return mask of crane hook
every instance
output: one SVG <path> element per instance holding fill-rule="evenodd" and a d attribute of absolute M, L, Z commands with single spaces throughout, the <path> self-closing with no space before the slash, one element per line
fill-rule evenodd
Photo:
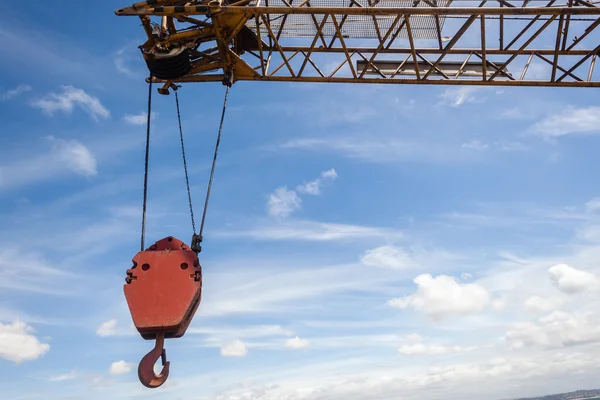
<path fill-rule="evenodd" d="M 169 373 L 170 362 L 166 360 L 166 351 L 164 348 L 164 332 L 158 332 L 156 335 L 156 340 L 155 347 L 141 359 L 138 368 L 138 376 L 141 383 L 148 388 L 155 388 L 160 386 L 167 380 Z M 154 371 L 154 365 L 159 358 L 161 358 L 163 367 L 160 374 L 156 375 Z"/>

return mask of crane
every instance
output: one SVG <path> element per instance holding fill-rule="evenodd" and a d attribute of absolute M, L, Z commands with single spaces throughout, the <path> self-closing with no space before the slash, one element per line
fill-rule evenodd
<path fill-rule="evenodd" d="M 154 388 L 163 385 L 170 371 L 163 346 L 164 338 L 182 337 L 200 302 L 202 278 L 198 257 L 230 86 L 239 81 L 451 85 L 600 88 L 600 76 L 594 68 L 600 51 L 600 36 L 596 30 L 600 24 L 600 1 L 585 0 L 356 0 L 145 0 L 115 11 L 117 16 L 138 16 L 146 35 L 146 41 L 138 46 L 151 74 L 146 80 L 149 84 L 141 251 L 134 258 L 134 266 L 127 271 L 125 293 L 136 327 L 144 339 L 156 339 L 156 346 L 140 362 L 137 375 L 145 386 Z M 193 232 L 191 246 L 170 236 L 145 249 L 144 242 L 152 88 L 153 83 L 161 84 L 157 91 L 165 96 L 175 91 L 183 159 Z M 184 84 L 194 82 L 221 82 L 227 86 L 199 235 L 196 232 L 187 169 L 177 90 Z M 163 366 L 161 374 L 155 375 L 152 366 L 161 357 Z M 530 68 L 534 61 L 545 68 Z M 151 17 L 161 17 L 156 23 Z"/>
<path fill-rule="evenodd" d="M 190 1 L 148 0 L 117 10 L 117 16 L 139 16 L 148 39 L 140 47 L 155 82 L 165 84 L 158 90 L 165 95 L 172 83 L 228 81 L 249 81 L 423 84 L 450 85 L 585 87 L 600 87 L 600 79 L 593 69 L 600 50 L 600 39 L 596 30 L 600 24 L 600 7 L 590 0 L 519 0 L 475 0 L 463 1 L 441 0 L 196 0 Z M 544 71 L 529 71 L 533 59 L 549 67 Z M 152 22 L 151 16 L 161 16 L 160 24 Z"/>

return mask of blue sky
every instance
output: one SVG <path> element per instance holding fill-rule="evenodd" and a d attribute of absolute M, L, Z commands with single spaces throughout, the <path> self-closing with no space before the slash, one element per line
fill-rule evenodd
<path fill-rule="evenodd" d="M 488 396 L 496 399 L 595 387 L 599 371 L 600 201 L 596 168 L 600 129 L 600 97 L 595 89 L 433 87 L 256 83 L 239 82 L 232 87 L 200 259 L 204 274 L 203 301 L 185 337 L 165 342 L 172 374 L 162 388 L 148 391 L 137 380 L 136 363 L 153 346 L 134 331 L 123 293 L 124 274 L 139 247 L 147 86 L 143 63 L 136 47 L 144 35 L 135 19 L 114 17 L 113 11 L 126 4 L 110 0 L 94 8 L 93 19 L 83 3 L 65 2 L 59 7 L 36 8 L 4 3 L 0 32 L 3 49 L 0 88 L 0 240 L 0 381 L 5 399 L 116 399 L 151 398 L 240 400 L 259 399 L 428 399 Z M 147 242 L 171 235 L 189 242 L 191 231 L 173 96 L 154 95 Z M 201 213 L 224 92 L 220 84 L 196 84 L 181 88 L 180 98 L 196 215 Z"/>

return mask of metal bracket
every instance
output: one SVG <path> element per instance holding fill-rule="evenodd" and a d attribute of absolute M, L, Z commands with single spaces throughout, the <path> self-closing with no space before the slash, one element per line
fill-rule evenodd
<path fill-rule="evenodd" d="M 201 244 L 203 239 L 201 235 L 193 234 L 191 242 L 190 247 L 193 251 L 197 253 L 201 252 L 202 248 Z"/>
<path fill-rule="evenodd" d="M 230 87 L 233 85 L 234 81 L 233 73 L 233 69 L 232 68 L 228 68 L 230 69 L 224 70 L 224 75 L 223 82 L 222 80 L 223 85 Z"/>

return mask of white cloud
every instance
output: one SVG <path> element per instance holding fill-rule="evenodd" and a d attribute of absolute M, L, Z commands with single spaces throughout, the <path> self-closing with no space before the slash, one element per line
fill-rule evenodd
<path fill-rule="evenodd" d="M 600 225 L 591 225 L 582 228 L 578 230 L 577 235 L 580 238 L 587 241 L 592 242 L 600 242 Z"/>
<path fill-rule="evenodd" d="M 324 182 L 330 180 L 335 180 L 338 176 L 334 168 L 321 173 L 320 177 L 312 181 L 297 186 L 296 190 L 288 190 L 286 186 L 277 188 L 268 198 L 267 207 L 269 215 L 276 217 L 280 217 L 284 218 L 289 216 L 295 211 L 301 209 L 301 200 L 297 193 L 312 195 L 319 195 Z"/>
<path fill-rule="evenodd" d="M 242 357 L 247 355 L 248 351 L 246 344 L 240 340 L 236 340 L 226 343 L 221 346 L 220 354 L 225 357 Z"/>
<path fill-rule="evenodd" d="M 544 313 L 555 310 L 564 304 L 564 300 L 558 297 L 553 297 L 543 298 L 539 296 L 531 296 L 525 301 L 524 305 L 526 309 L 531 312 L 540 313 Z"/>
<path fill-rule="evenodd" d="M 288 348 L 298 349 L 305 348 L 309 346 L 309 341 L 305 339 L 302 339 L 297 336 L 295 338 L 291 338 L 286 340 L 285 343 L 285 347 Z"/>
<path fill-rule="evenodd" d="M 488 148 L 489 146 L 479 140 L 472 140 L 474 141 L 467 142 L 462 144 L 461 147 L 463 148 L 477 150 L 483 150 Z"/>
<path fill-rule="evenodd" d="M 28 92 L 32 90 L 32 87 L 28 85 L 20 85 L 12 89 L 10 89 L 0 94 L 0 100 L 2 101 L 6 101 L 11 99 L 21 94 Z"/>
<path fill-rule="evenodd" d="M 269 197 L 267 205 L 269 215 L 276 217 L 286 217 L 292 214 L 296 210 L 301 208 L 301 201 L 296 192 L 292 190 L 288 190 L 287 187 L 279 187 Z"/>
<path fill-rule="evenodd" d="M 74 172 L 87 176 L 92 176 L 97 174 L 97 163 L 95 158 L 91 151 L 84 145 L 77 141 L 73 140 L 68 141 L 50 136 L 49 139 L 52 145 L 55 158 L 61 163 Z"/>
<path fill-rule="evenodd" d="M 78 375 L 77 370 L 72 370 L 72 371 L 59 375 L 55 376 L 47 380 L 50 382 L 60 382 L 75 379 Z"/>
<path fill-rule="evenodd" d="M 562 112 L 552 114 L 534 125 L 534 129 L 541 135 L 552 137 L 557 137 L 569 134 L 582 133 L 595 134 L 600 133 L 600 107 L 596 106 L 592 106 L 584 108 L 577 108 L 571 106 Z"/>
<path fill-rule="evenodd" d="M 137 71 L 138 73 L 134 72 L 128 65 L 128 61 L 130 61 L 135 57 L 130 53 L 126 53 L 127 50 L 133 48 L 133 46 L 124 46 L 118 50 L 115 54 L 113 59 L 114 65 L 118 72 L 131 77 L 135 77 L 143 72 Z"/>
<path fill-rule="evenodd" d="M 64 140 L 50 136 L 45 138 L 46 143 L 43 152 L 25 157 L 15 157 L 15 161 L 0 165 L 0 188 L 7 188 L 26 185 L 47 179 L 54 179 L 63 176 L 68 172 L 74 172 L 83 176 L 92 176 L 97 174 L 97 162 L 93 153 L 83 144 L 75 140 Z M 12 156 L 8 153 L 6 158 Z"/>
<path fill-rule="evenodd" d="M 37 359 L 49 351 L 51 345 L 40 342 L 38 338 L 31 334 L 33 328 L 21 321 L 16 321 L 10 324 L 4 324 L 0 322 L 0 357 L 18 364 L 24 361 L 29 361 Z"/>
<path fill-rule="evenodd" d="M 115 320 L 111 320 L 101 324 L 96 331 L 96 334 L 100 336 L 113 336 L 117 334 L 117 321 Z"/>
<path fill-rule="evenodd" d="M 462 347 L 456 346 L 447 346 L 432 344 L 433 345 L 428 345 L 421 343 L 416 344 L 403 345 L 398 348 L 398 352 L 404 355 L 441 355 L 460 352 L 464 351 Z"/>
<path fill-rule="evenodd" d="M 397 239 L 402 237 L 401 232 L 386 228 L 344 224 L 325 223 L 313 221 L 288 221 L 284 223 L 268 225 L 253 229 L 233 229 L 230 231 L 217 233 L 219 236 L 232 237 L 249 237 L 259 240 L 292 240 L 315 241 L 328 241 L 357 239 L 374 238 Z"/>
<path fill-rule="evenodd" d="M 585 204 L 586 210 L 589 212 L 593 212 L 599 210 L 600 210 L 600 196 L 599 198 L 595 198 L 589 201 Z"/>
<path fill-rule="evenodd" d="M 423 137 L 416 141 L 414 136 L 402 135 L 392 130 L 392 134 L 386 134 L 382 132 L 365 135 L 355 134 L 336 135 L 323 137 L 307 137 L 289 140 L 279 144 L 276 150 L 312 151 L 328 156 L 333 152 L 347 158 L 376 164 L 387 163 L 399 163 L 406 162 L 444 164 L 451 163 L 463 163 L 471 161 L 465 154 L 454 151 L 456 144 L 448 141 L 441 141 L 437 138 L 429 137 Z"/>
<path fill-rule="evenodd" d="M 86 93 L 83 89 L 76 88 L 72 86 L 62 86 L 62 92 L 58 93 L 49 93 L 46 97 L 34 100 L 31 104 L 32 106 L 40 109 L 47 114 L 51 116 L 57 112 L 72 113 L 75 106 L 79 106 L 91 116 L 94 120 L 98 120 L 99 117 L 104 118 L 108 118 L 110 113 L 101 103 L 99 99 Z"/>
<path fill-rule="evenodd" d="M 138 114 L 125 114 L 123 118 L 125 122 L 126 122 L 132 125 L 146 125 L 147 123 L 147 112 L 141 112 Z M 153 112 L 151 112 L 151 121 L 155 120 L 157 116 L 157 113 Z"/>
<path fill-rule="evenodd" d="M 552 347 L 562 347 L 578 345 L 597 342 L 600 342 L 600 319 L 597 314 L 589 313 L 570 313 L 562 311 L 555 311 L 549 315 L 541 318 L 536 323 L 526 322 L 514 324 L 506 335 L 506 339 L 513 347 L 518 348 L 533 346 Z"/>
<path fill-rule="evenodd" d="M 320 194 L 321 187 L 324 181 L 329 180 L 334 180 L 338 178 L 338 175 L 335 169 L 330 169 L 322 172 L 320 177 L 312 181 L 303 184 L 298 186 L 296 190 L 301 194 L 316 195 Z"/>
<path fill-rule="evenodd" d="M 589 272 L 576 269 L 566 264 L 558 264 L 548 269 L 552 281 L 557 286 L 559 290 L 567 294 L 574 294 L 592 290 L 596 290 L 600 288 L 600 281 L 595 275 Z"/>
<path fill-rule="evenodd" d="M 423 274 L 416 277 L 414 281 L 418 286 L 416 293 L 405 297 L 392 299 L 387 302 L 389 306 L 404 309 L 409 307 L 422 312 L 435 319 L 451 316 L 465 315 L 480 312 L 486 307 L 490 300 L 490 296 L 487 290 L 483 287 L 477 284 L 462 284 L 452 277 L 445 275 L 440 275 L 434 278 L 431 274 Z"/>
<path fill-rule="evenodd" d="M 408 343 L 418 343 L 422 342 L 423 338 L 422 336 L 416 333 L 407 334 L 405 338 Z"/>
<path fill-rule="evenodd" d="M 11 291 L 19 291 L 43 294 L 48 294 L 61 296 L 72 295 L 75 291 L 72 286 L 82 277 L 70 273 L 50 265 L 44 257 L 40 256 L 38 252 L 32 252 L 31 249 L 11 246 L 6 242 L 2 249 L 0 249 L 0 292 L 7 293 L 11 293 Z M 25 274 L 21 273 L 23 265 L 28 265 L 29 273 Z M 35 220 L 36 228 L 40 229 L 39 221 Z M 18 232 L 11 232 L 11 235 L 18 235 L 21 237 Z"/>
<path fill-rule="evenodd" d="M 408 254 L 400 248 L 390 245 L 385 245 L 373 249 L 367 250 L 360 259 L 362 263 L 367 266 L 384 268 L 395 269 L 402 269 L 414 267 L 415 263 Z"/>
<path fill-rule="evenodd" d="M 475 96 L 476 93 L 482 90 L 482 88 L 471 86 L 462 86 L 464 87 L 450 88 L 446 89 L 440 96 L 442 100 L 442 104 L 448 105 L 455 108 L 468 103 L 472 103 L 481 102 L 485 101 L 485 98 L 479 98 Z"/>
<path fill-rule="evenodd" d="M 501 311 L 505 309 L 507 305 L 508 301 L 508 297 L 504 294 L 503 296 L 493 299 L 491 303 L 492 309 L 496 311 Z"/>
<path fill-rule="evenodd" d="M 423 339 L 420 335 L 412 333 L 406 336 L 406 340 L 407 344 L 403 344 L 398 349 L 398 353 L 409 356 L 420 355 L 441 355 L 461 352 L 466 350 L 458 346 L 447 346 L 436 344 L 428 344 L 422 343 Z"/>
<path fill-rule="evenodd" d="M 125 362 L 124 360 L 120 360 L 112 363 L 109 368 L 109 373 L 112 375 L 120 375 L 129 373 L 133 368 L 136 364 Z"/>

